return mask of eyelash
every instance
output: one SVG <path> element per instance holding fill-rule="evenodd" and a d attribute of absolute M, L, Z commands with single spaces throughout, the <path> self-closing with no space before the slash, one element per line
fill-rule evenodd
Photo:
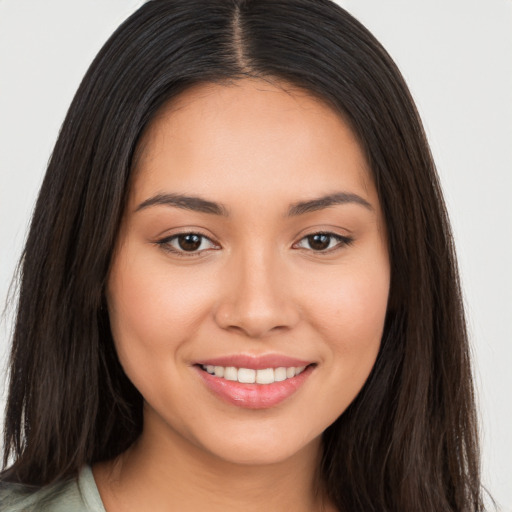
<path fill-rule="evenodd" d="M 155 243 L 164 250 L 172 253 L 180 257 L 196 257 L 203 252 L 212 248 L 200 249 L 204 241 L 208 241 L 216 249 L 220 247 L 211 240 L 211 239 L 201 233 L 191 232 L 182 232 L 159 240 Z M 330 241 L 327 249 L 315 250 L 316 249 L 301 247 L 304 249 L 319 254 L 329 254 L 350 245 L 354 242 L 353 238 L 336 234 L 331 232 L 315 232 L 302 237 L 297 243 L 293 244 L 293 248 L 301 249 L 298 245 L 302 242 L 309 239 L 310 245 L 312 237 L 322 236 L 329 237 Z M 188 251 L 171 246 L 173 241 L 178 241 L 180 237 L 185 237 L 188 236 L 194 236 L 200 239 L 199 250 Z M 337 243 L 333 247 L 329 247 L 334 239 Z"/>
<path fill-rule="evenodd" d="M 204 241 L 208 241 L 215 248 L 220 247 L 209 238 L 201 233 L 193 232 L 181 232 L 173 235 L 162 239 L 155 242 L 164 250 L 180 257 L 196 257 L 204 251 L 209 249 L 196 250 L 192 251 L 188 251 L 181 249 L 176 248 L 171 245 L 173 241 L 178 241 L 180 237 L 193 236 L 200 238 L 200 248 Z"/>
<path fill-rule="evenodd" d="M 339 235 L 331 232 L 316 232 L 307 235 L 300 239 L 294 246 L 295 248 L 300 243 L 305 240 L 311 239 L 314 237 L 322 236 L 323 237 L 329 237 L 330 241 L 335 240 L 337 243 L 333 247 L 329 247 L 321 250 L 307 249 L 305 250 L 311 250 L 316 253 L 323 254 L 330 253 L 351 245 L 355 240 L 351 237 Z M 308 241 L 311 243 L 311 240 Z"/>

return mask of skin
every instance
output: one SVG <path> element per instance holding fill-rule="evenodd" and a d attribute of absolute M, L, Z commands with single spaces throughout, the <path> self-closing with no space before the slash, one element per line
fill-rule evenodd
<path fill-rule="evenodd" d="M 144 429 L 140 440 L 120 458 L 92 468 L 107 512 L 138 510 L 229 511 L 335 510 L 318 490 L 315 474 L 319 462 L 321 434 L 351 403 L 370 374 L 379 349 L 388 299 L 390 273 L 385 226 L 376 191 L 358 141 L 340 115 L 302 90 L 247 78 L 228 86 L 205 84 L 189 89 L 162 111 L 145 134 L 108 283 L 107 300 L 116 349 L 126 373 L 145 398 Z M 198 360 L 236 354 L 260 355 L 270 353 L 286 355 L 315 363 L 312 372 L 294 394 L 276 406 L 257 410 L 234 406 L 206 388 L 194 364 Z M 159 204 L 140 206 L 158 194 L 186 194 L 224 205 L 226 216 Z M 342 192 L 361 199 L 288 216 L 292 204 Z M 170 236 L 189 232 L 202 234 L 200 250 L 180 256 L 178 240 Z M 327 250 L 314 250 L 307 235 L 330 232 Z M 335 236 L 351 238 L 347 244 Z"/>

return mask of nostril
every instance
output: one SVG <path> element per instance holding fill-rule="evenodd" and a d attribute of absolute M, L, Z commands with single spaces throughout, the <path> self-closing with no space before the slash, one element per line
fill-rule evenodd
<path fill-rule="evenodd" d="M 252 338 L 260 338 L 286 331 L 295 326 L 300 319 L 300 315 L 290 304 L 282 303 L 262 304 L 261 302 L 251 301 L 246 297 L 242 297 L 238 301 L 226 302 L 218 307 L 214 314 L 216 323 L 223 329 Z"/>

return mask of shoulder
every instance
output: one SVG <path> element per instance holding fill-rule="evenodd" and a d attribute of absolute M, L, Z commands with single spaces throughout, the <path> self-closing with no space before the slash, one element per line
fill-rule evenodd
<path fill-rule="evenodd" d="M 86 466 L 81 472 L 79 478 L 36 489 L 23 485 L 0 482 L 0 511 L 6 512 L 105 512 L 90 468 Z"/>

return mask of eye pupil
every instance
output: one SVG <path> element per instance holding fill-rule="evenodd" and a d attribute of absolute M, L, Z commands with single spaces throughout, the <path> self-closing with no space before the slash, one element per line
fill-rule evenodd
<path fill-rule="evenodd" d="M 328 248 L 330 243 L 330 235 L 324 234 L 315 234 L 307 237 L 309 245 L 312 249 L 317 250 L 324 250 Z"/>
<path fill-rule="evenodd" d="M 180 248 L 185 251 L 195 251 L 200 247 L 201 243 L 201 236 L 196 234 L 185 234 L 178 237 L 178 243 Z"/>

